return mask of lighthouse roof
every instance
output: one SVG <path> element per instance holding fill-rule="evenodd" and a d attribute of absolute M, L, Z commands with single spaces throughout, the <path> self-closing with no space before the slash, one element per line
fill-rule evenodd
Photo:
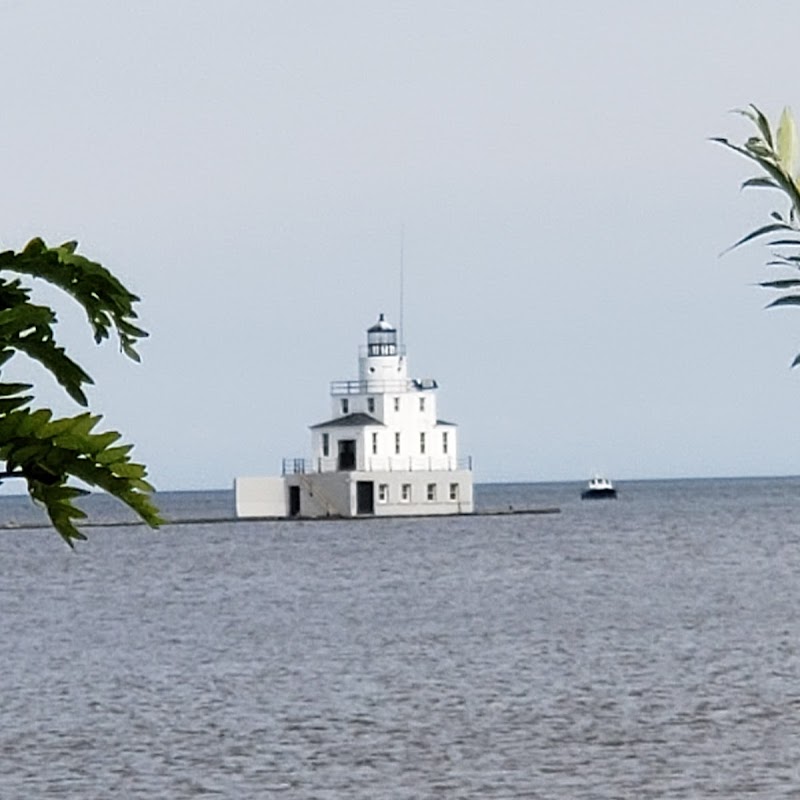
<path fill-rule="evenodd" d="M 313 429 L 329 427 L 357 427 L 376 426 L 385 427 L 384 423 L 368 414 L 359 412 L 336 418 L 310 426 Z"/>
<path fill-rule="evenodd" d="M 381 313 L 377 322 L 372 326 L 368 329 L 368 333 L 387 331 L 396 331 L 395 327 L 385 320 L 385 317 L 383 313 Z"/>

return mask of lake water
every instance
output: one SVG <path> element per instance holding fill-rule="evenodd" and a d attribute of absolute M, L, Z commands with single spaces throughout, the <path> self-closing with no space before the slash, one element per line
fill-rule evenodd
<path fill-rule="evenodd" d="M 579 501 L 580 484 L 477 486 L 480 508 L 560 506 L 561 514 L 335 522 L 230 522 L 234 500 L 229 492 L 160 495 L 164 513 L 172 519 L 220 519 L 149 530 L 136 526 L 95 527 L 73 553 L 48 530 L 7 530 L 1 537 L 0 799 L 21 798 L 408 798 L 797 798 L 800 792 L 800 478 L 621 483 L 618 501 Z M 24 500 L 0 497 L 0 522 L 35 520 Z M 95 518 L 109 523 L 124 518 L 105 498 L 91 498 Z"/>

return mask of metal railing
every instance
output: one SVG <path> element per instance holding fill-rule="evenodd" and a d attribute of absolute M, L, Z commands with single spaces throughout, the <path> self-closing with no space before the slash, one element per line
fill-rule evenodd
<path fill-rule="evenodd" d="M 369 381 L 347 380 L 337 380 L 330 383 L 330 392 L 332 396 L 365 394 L 372 393 L 376 394 L 389 393 L 404 393 L 413 390 L 413 382 L 409 380 L 379 380 Z"/>
<path fill-rule="evenodd" d="M 315 470 L 306 470 L 306 458 L 284 458 L 282 461 L 282 476 L 293 474 L 303 474 L 310 471 L 312 472 Z"/>
<path fill-rule="evenodd" d="M 438 388 L 438 382 L 433 379 L 409 379 L 407 380 L 342 380 L 332 381 L 330 385 L 330 393 L 334 396 L 344 395 L 406 393 L 406 392 L 430 390 Z"/>
<path fill-rule="evenodd" d="M 339 470 L 337 459 L 333 457 L 313 459 L 299 458 L 283 458 L 282 463 L 282 475 L 337 472 L 342 471 L 381 472 L 414 471 L 442 471 L 449 472 L 459 470 L 473 471 L 473 461 L 472 456 L 455 459 L 439 456 L 393 456 L 391 457 L 369 457 L 363 465 L 358 465 L 352 470 Z"/>

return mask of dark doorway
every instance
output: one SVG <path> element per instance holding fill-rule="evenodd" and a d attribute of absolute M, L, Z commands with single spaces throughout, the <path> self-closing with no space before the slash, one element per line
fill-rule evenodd
<path fill-rule="evenodd" d="M 299 486 L 289 486 L 289 516 L 294 517 L 299 515 L 301 508 L 301 492 Z"/>
<path fill-rule="evenodd" d="M 371 481 L 358 481 L 356 485 L 357 511 L 357 515 L 369 515 L 374 514 L 374 483 Z"/>
<path fill-rule="evenodd" d="M 339 440 L 338 445 L 338 471 L 351 471 L 356 469 L 356 440 Z"/>

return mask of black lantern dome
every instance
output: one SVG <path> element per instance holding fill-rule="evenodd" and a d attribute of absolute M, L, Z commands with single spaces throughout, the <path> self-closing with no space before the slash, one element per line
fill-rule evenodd
<path fill-rule="evenodd" d="M 383 313 L 381 313 L 377 322 L 367 330 L 367 352 L 368 356 L 394 356 L 398 354 L 397 341 L 397 329 L 387 322 Z"/>

